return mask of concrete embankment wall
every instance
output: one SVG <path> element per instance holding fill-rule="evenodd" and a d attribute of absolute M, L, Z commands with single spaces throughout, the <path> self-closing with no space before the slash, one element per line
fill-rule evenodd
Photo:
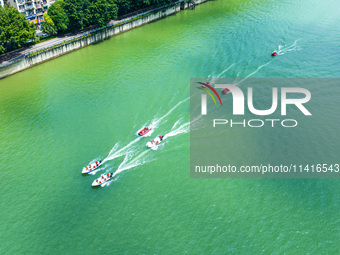
<path fill-rule="evenodd" d="M 20 57 L 14 60 L 9 61 L 5 63 L 0 64 L 0 79 L 33 66 L 43 62 L 60 56 L 67 53 L 78 49 L 94 43 L 99 42 L 117 34 L 121 33 L 140 26 L 165 17 L 176 13 L 183 9 L 190 8 L 191 4 L 183 2 L 179 2 L 174 5 L 158 10 L 160 11 L 150 13 L 143 17 L 134 20 L 128 21 L 123 24 L 117 26 L 113 26 L 77 39 L 58 45 L 49 48 L 30 55 Z M 209 0 L 195 0 L 195 4 L 199 4 Z"/>

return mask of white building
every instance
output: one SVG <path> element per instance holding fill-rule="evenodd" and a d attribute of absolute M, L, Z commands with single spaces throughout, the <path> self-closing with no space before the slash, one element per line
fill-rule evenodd
<path fill-rule="evenodd" d="M 7 1 L 5 0 L 0 0 L 0 4 L 3 8 L 4 6 L 5 5 Z"/>
<path fill-rule="evenodd" d="M 38 29 L 39 24 L 40 24 L 44 21 L 43 16 L 43 14 L 48 11 L 47 10 L 50 5 L 56 1 L 54 0 L 0 0 L 1 5 L 7 4 L 12 6 L 18 9 L 19 12 L 25 16 L 25 18 L 29 20 L 29 22 L 34 23 Z"/>

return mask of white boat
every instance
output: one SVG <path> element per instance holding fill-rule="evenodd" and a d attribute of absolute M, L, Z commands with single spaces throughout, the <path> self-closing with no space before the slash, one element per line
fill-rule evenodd
<path fill-rule="evenodd" d="M 155 148 L 156 150 L 158 146 L 163 140 L 164 136 L 157 136 L 156 138 L 146 144 L 146 146 L 150 148 L 155 150 Z"/>
<path fill-rule="evenodd" d="M 86 174 L 90 173 L 98 169 L 103 163 L 102 161 L 97 161 L 94 163 L 90 164 L 82 169 L 82 173 L 85 174 Z"/>
<path fill-rule="evenodd" d="M 115 173 L 106 173 L 108 174 L 102 175 L 97 179 L 93 181 L 92 185 L 93 187 L 98 186 L 100 186 L 104 184 L 109 181 L 109 180 L 113 178 L 114 174 Z"/>

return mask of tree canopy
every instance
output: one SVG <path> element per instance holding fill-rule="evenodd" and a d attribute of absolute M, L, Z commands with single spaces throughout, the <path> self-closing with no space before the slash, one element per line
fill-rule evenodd
<path fill-rule="evenodd" d="M 46 13 L 43 15 L 44 21 L 41 25 L 41 29 L 44 33 L 51 34 L 55 34 L 57 33 L 57 29 L 53 21 L 50 16 Z"/>
<path fill-rule="evenodd" d="M 91 2 L 90 8 L 90 12 L 95 25 L 101 26 L 105 26 L 109 21 L 115 19 L 117 16 L 118 8 L 114 1 L 112 0 L 93 0 L 95 1 Z"/>
<path fill-rule="evenodd" d="M 0 54 L 17 48 L 22 47 L 25 42 L 30 39 L 33 39 L 35 34 L 35 28 L 33 24 L 30 24 L 28 20 L 16 9 L 12 7 L 6 7 L 8 6 L 2 7 L 0 5 Z"/>
<path fill-rule="evenodd" d="M 44 33 L 52 34 L 66 31 L 67 30 L 73 30 L 82 29 L 89 26 L 94 25 L 102 27 L 106 25 L 110 20 L 116 19 L 118 14 L 122 15 L 136 11 L 147 7 L 151 5 L 162 4 L 166 4 L 172 2 L 172 0 L 57 0 L 48 8 L 48 12 L 44 14 L 44 18 L 45 22 L 42 23 L 41 28 Z M 28 21 L 17 9 L 8 6 L 2 7 L 0 5 L 0 54 L 23 46 L 25 42 L 35 37 L 35 26 Z"/>
<path fill-rule="evenodd" d="M 55 2 L 48 8 L 48 14 L 51 18 L 56 27 L 56 28 L 58 32 L 63 32 L 67 30 L 69 25 L 69 19 L 64 9 L 64 6 L 65 4 L 63 0 L 59 0 Z"/>
<path fill-rule="evenodd" d="M 106 25 L 111 20 L 116 19 L 117 15 L 122 15 L 156 4 L 166 4 L 172 2 L 171 0 L 57 0 L 48 8 L 48 15 L 50 16 L 59 32 L 70 30 L 82 29 L 89 26 L 94 25 L 102 27 Z"/>
<path fill-rule="evenodd" d="M 172 2 L 172 0 L 115 0 L 115 2 L 119 8 L 119 10 L 118 14 L 121 15 L 122 15 L 142 9 L 152 5 L 161 4 L 167 4 Z"/>
<path fill-rule="evenodd" d="M 116 4 L 115 4 L 114 0 L 58 0 L 49 7 L 48 12 L 49 16 L 51 17 L 57 28 L 58 32 L 62 32 L 67 29 L 71 30 L 80 29 L 93 25 L 104 26 L 111 20 L 115 19 L 117 16 L 118 9 Z"/>

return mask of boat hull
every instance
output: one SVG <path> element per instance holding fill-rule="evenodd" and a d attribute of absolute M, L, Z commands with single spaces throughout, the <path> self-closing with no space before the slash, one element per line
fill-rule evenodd
<path fill-rule="evenodd" d="M 96 180 L 93 181 L 92 186 L 95 187 L 100 186 L 106 183 L 112 179 L 114 175 L 113 173 L 109 173 L 109 175 L 105 174 L 107 175 L 102 175 L 101 177 L 96 179 Z"/>
<path fill-rule="evenodd" d="M 145 136 L 149 133 L 151 132 L 149 131 L 153 130 L 151 128 L 149 129 L 144 133 L 142 134 L 140 133 L 144 130 L 143 129 L 138 132 L 137 135 L 141 137 Z"/>
<path fill-rule="evenodd" d="M 163 140 L 162 140 L 157 136 L 156 138 L 146 144 L 147 147 L 153 149 L 157 149 L 157 148 L 159 145 Z"/>
<path fill-rule="evenodd" d="M 103 163 L 103 162 L 99 164 L 98 165 L 98 166 L 94 163 L 95 164 L 91 164 L 91 168 L 87 168 L 87 170 L 85 166 L 82 170 L 82 174 L 88 174 L 98 169 Z"/>

